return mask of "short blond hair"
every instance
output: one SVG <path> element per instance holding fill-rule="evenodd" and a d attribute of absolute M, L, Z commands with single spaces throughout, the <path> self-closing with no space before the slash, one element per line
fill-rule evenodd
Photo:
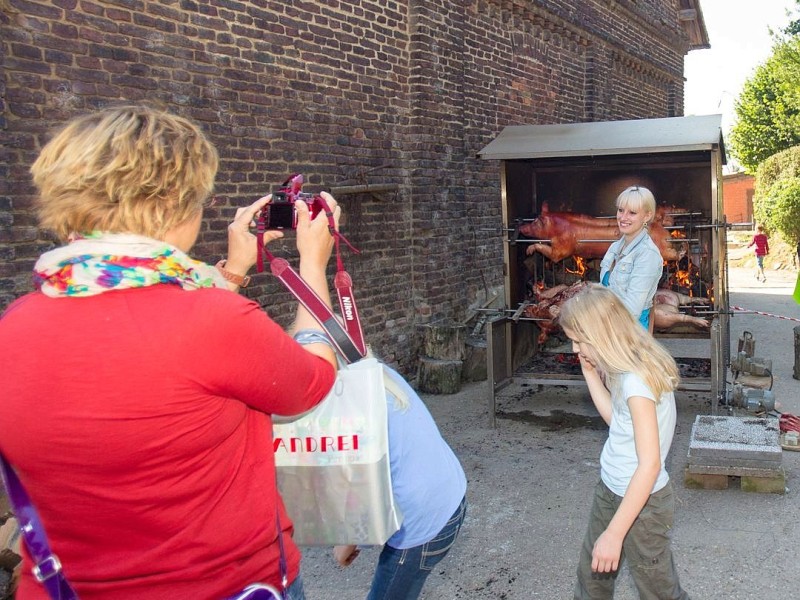
<path fill-rule="evenodd" d="M 619 298 L 613 291 L 599 284 L 590 284 L 562 305 L 558 320 L 560 325 L 574 334 L 579 342 L 592 345 L 600 370 L 613 380 L 625 373 L 636 373 L 648 386 L 658 402 L 662 394 L 676 389 L 679 382 L 679 371 L 674 359 L 660 343 L 633 317 Z"/>
<path fill-rule="evenodd" d="M 34 183 L 39 191 L 38 210 L 40 225 L 53 231 L 64 241 L 73 233 L 86 233 L 97 230 L 115 233 L 124 232 L 160 238 L 169 230 L 194 216 L 212 192 L 219 161 L 216 150 L 197 125 L 185 118 L 171 114 L 162 109 L 143 105 L 112 107 L 72 119 L 46 144 L 31 168 Z"/>
<path fill-rule="evenodd" d="M 655 214 L 656 208 L 656 204 L 654 196 L 648 188 L 641 186 L 635 185 L 627 188 L 620 193 L 616 200 L 616 208 L 624 208 L 628 207 L 636 211 L 642 210 Z"/>

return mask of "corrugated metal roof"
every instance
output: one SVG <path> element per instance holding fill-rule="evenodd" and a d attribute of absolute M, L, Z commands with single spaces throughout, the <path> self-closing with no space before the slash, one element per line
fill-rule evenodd
<path fill-rule="evenodd" d="M 508 126 L 490 143 L 477 154 L 484 159 L 517 159 L 592 156 L 627 154 L 675 152 L 720 149 L 722 156 L 722 164 L 726 162 L 721 126 L 721 115 L 707 115 L 651 119 L 594 122 L 567 124 Z"/>

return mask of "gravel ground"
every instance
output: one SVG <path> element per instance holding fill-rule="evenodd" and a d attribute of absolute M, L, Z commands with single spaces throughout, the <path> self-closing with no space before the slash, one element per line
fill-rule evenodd
<path fill-rule="evenodd" d="M 532 419 L 500 418 L 496 428 L 489 427 L 488 383 L 466 384 L 458 394 L 423 397 L 445 436 L 461 460 L 468 477 L 468 514 L 459 542 L 429 578 L 422 599 L 534 599 L 555 600 L 571 598 L 578 552 L 588 517 L 591 494 L 599 473 L 599 456 L 606 433 L 584 387 L 511 386 L 502 392 L 501 409 L 506 412 L 530 411 Z M 783 464 L 787 474 L 786 495 L 741 492 L 734 480 L 728 491 L 689 490 L 682 483 L 692 425 L 697 415 L 710 414 L 711 401 L 707 392 L 682 392 L 677 395 L 679 421 L 668 465 L 677 496 L 673 549 L 682 584 L 694 600 L 781 600 L 795 596 L 797 565 L 796 540 L 800 539 L 800 453 L 783 452 Z M 797 271 L 767 271 L 767 283 L 757 283 L 751 270 L 730 269 L 731 305 L 795 319 L 791 320 L 736 311 L 730 324 L 733 350 L 742 331 L 752 331 L 756 340 L 756 356 L 773 359 L 774 390 L 785 411 L 800 414 L 800 381 L 793 379 L 794 349 L 793 328 L 800 323 L 800 308 L 791 298 Z M 360 600 L 365 597 L 379 549 L 367 548 L 349 569 L 336 567 L 329 549 L 305 548 L 303 572 L 308 599 Z M 617 583 L 617 600 L 630 600 L 638 597 L 627 572 L 623 570 Z M 672 350 L 676 355 L 708 357 L 708 341 L 700 341 Z"/>

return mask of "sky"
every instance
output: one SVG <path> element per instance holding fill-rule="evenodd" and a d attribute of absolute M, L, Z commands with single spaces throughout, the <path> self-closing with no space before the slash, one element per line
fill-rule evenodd
<path fill-rule="evenodd" d="M 711 49 L 690 51 L 686 57 L 684 73 L 686 78 L 684 102 L 685 115 L 723 114 L 722 123 L 723 132 L 727 135 L 735 119 L 734 104 L 742 89 L 744 83 L 771 54 L 772 44 L 769 28 L 777 31 L 786 26 L 793 18 L 786 13 L 797 6 L 795 0 L 699 0 L 709 38 Z"/>

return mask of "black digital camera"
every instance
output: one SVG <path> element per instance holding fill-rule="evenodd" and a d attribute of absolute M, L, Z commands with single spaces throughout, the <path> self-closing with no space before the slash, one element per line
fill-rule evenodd
<path fill-rule="evenodd" d="M 273 193 L 271 202 L 262 209 L 258 216 L 258 223 L 265 229 L 297 229 L 297 213 L 295 205 L 297 200 L 302 200 L 308 205 L 311 219 L 315 218 L 319 213 L 325 211 L 326 205 L 319 195 L 301 192 L 304 179 L 302 174 L 294 174 L 283 183 L 279 190 Z"/>

